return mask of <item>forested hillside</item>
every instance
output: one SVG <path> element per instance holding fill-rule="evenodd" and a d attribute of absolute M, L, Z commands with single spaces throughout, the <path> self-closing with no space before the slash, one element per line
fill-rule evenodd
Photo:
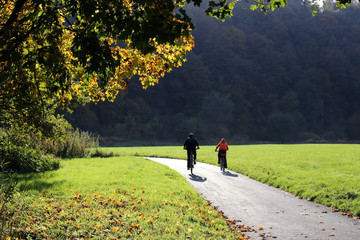
<path fill-rule="evenodd" d="M 182 143 L 189 132 L 194 132 L 201 144 L 214 144 L 222 137 L 228 138 L 230 143 L 261 141 L 292 142 L 323 139 L 328 141 L 343 140 L 360 140 L 360 9 L 355 6 L 342 11 L 328 11 L 314 16 L 297 1 L 291 1 L 288 7 L 266 15 L 237 6 L 233 17 L 223 22 L 208 17 L 199 9 L 189 9 L 196 26 L 194 33 L 196 46 L 185 64 L 160 80 L 159 84 L 144 91 L 138 81 L 130 80 L 128 93 L 121 93 L 114 103 L 102 102 L 96 105 L 92 103 L 78 108 L 66 118 L 76 127 L 99 134 L 104 140 L 103 144 L 121 144 L 139 141 L 151 144 Z"/>

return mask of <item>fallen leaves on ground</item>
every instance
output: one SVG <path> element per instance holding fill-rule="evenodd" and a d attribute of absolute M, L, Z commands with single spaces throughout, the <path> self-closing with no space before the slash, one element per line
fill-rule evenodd
<path fill-rule="evenodd" d="M 10 229 L 12 237 L 23 239 L 83 239 L 100 238 L 104 239 L 143 238 L 155 238 L 161 236 L 172 238 L 177 237 L 191 237 L 198 239 L 215 238 L 248 239 L 242 232 L 250 230 L 236 221 L 228 219 L 224 222 L 224 217 L 222 213 L 215 210 L 209 203 L 201 206 L 193 204 L 181 198 L 166 199 L 159 202 L 153 201 L 151 196 L 147 196 L 147 192 L 134 190 L 118 192 L 114 190 L 110 193 L 97 193 L 83 194 L 76 192 L 70 197 L 64 197 L 48 195 L 45 191 L 37 196 L 35 200 L 26 211 L 18 212 Z"/>

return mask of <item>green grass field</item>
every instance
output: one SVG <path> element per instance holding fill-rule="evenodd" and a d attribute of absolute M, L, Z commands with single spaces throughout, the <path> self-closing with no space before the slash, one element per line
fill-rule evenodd
<path fill-rule="evenodd" d="M 228 163 L 229 169 L 270 185 L 284 190 L 309 200 L 324 204 L 331 207 L 345 212 L 349 211 L 356 216 L 360 216 L 360 144 L 299 144 L 297 145 L 253 145 L 229 146 L 228 157 Z M 152 156 L 178 158 L 186 159 L 186 153 L 180 145 L 176 147 L 147 147 L 125 148 L 104 148 L 104 150 L 113 152 L 119 154 L 126 154 L 132 152 L 139 156 Z M 214 152 L 215 146 L 202 146 L 198 152 L 198 160 L 204 162 L 212 164 L 217 164 L 217 153 Z"/>
<path fill-rule="evenodd" d="M 18 224 L 12 226 L 13 236 L 23 239 L 165 239 L 246 239 L 239 228 L 234 228 L 232 220 L 227 219 L 218 212 L 193 189 L 181 175 L 167 167 L 142 158 L 131 156 L 133 152 L 129 151 L 122 156 L 110 158 L 102 158 L 62 160 L 60 170 L 36 174 L 20 174 L 19 188 L 22 193 L 19 197 L 27 203 L 25 208 L 17 212 L 14 219 Z"/>
<path fill-rule="evenodd" d="M 193 190 L 180 174 L 162 165 L 140 158 L 144 156 L 169 157 L 185 159 L 186 153 L 180 145 L 169 147 L 132 147 L 102 148 L 103 151 L 116 153 L 117 157 L 84 159 L 62 160 L 60 169 L 56 171 L 34 174 L 19 175 L 20 198 L 27 202 L 27 208 L 19 211 L 15 218 L 20 223 L 11 229 L 19 238 L 68 239 L 82 238 L 93 239 L 140 239 L 225 239 L 244 238 L 239 231 L 229 227 L 231 221 L 227 221 Z M 360 212 L 360 145 L 335 144 L 307 144 L 305 145 L 255 145 L 231 146 L 228 155 L 228 165 L 230 169 L 310 200 L 359 216 Z M 217 154 L 214 150 L 215 146 L 202 146 L 198 153 L 198 161 L 217 164 Z"/>

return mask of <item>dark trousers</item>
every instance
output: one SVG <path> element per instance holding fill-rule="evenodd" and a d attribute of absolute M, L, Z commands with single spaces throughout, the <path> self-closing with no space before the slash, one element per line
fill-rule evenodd
<path fill-rule="evenodd" d="M 187 149 L 187 167 L 190 168 L 190 156 L 192 152 L 194 157 L 194 162 L 196 159 L 196 149 Z"/>

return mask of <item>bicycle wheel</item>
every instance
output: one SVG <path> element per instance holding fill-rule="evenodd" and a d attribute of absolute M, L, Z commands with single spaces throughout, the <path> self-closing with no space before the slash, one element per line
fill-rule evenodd
<path fill-rule="evenodd" d="M 191 175 L 193 172 L 194 162 L 193 155 L 192 153 L 190 156 L 190 167 Z"/>
<path fill-rule="evenodd" d="M 226 158 L 222 157 L 220 159 L 220 170 L 223 172 L 225 172 L 225 159 Z"/>

